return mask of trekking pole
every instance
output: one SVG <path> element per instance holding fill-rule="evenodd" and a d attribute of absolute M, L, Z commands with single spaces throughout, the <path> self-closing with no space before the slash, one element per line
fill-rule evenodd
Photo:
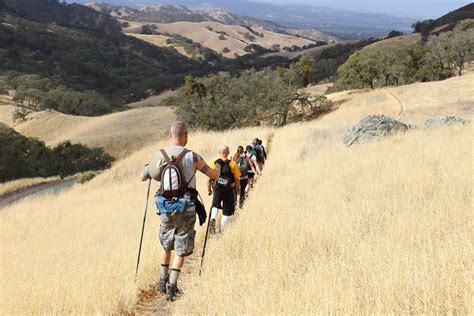
<path fill-rule="evenodd" d="M 138 271 L 140 260 L 141 251 L 144 233 L 145 224 L 146 220 L 147 211 L 149 196 L 151 184 L 151 179 L 150 177 L 148 185 L 147 194 L 146 198 L 144 215 L 141 233 L 138 255 L 136 268 L 135 279 L 136 279 Z"/>
<path fill-rule="evenodd" d="M 205 255 L 205 251 L 207 243 L 209 231 L 210 224 L 211 218 L 210 218 L 212 214 L 212 207 L 211 207 L 209 215 L 207 227 L 205 237 L 202 254 L 200 267 L 199 272 L 199 276 L 201 276 L 202 269 L 204 257 Z"/>

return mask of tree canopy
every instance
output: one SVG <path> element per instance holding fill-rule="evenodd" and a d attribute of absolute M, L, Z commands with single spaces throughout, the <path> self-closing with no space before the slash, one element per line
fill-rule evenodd
<path fill-rule="evenodd" d="M 92 170 L 102 170 L 110 167 L 114 159 L 100 148 L 89 148 L 81 144 L 73 144 L 68 141 L 59 144 L 53 148 L 49 148 L 41 141 L 21 135 L 12 129 L 1 123 L 0 124 L 0 183 L 3 182 L 26 177 L 46 177 L 57 175 L 64 177 L 80 172 Z"/>

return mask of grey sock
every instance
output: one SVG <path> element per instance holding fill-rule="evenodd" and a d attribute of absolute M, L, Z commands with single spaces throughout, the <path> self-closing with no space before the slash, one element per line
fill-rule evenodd
<path fill-rule="evenodd" d="M 166 265 L 162 264 L 161 263 L 160 272 L 161 277 L 167 278 L 168 276 L 168 274 L 169 264 Z"/>
<path fill-rule="evenodd" d="M 178 269 L 172 269 L 171 271 L 169 283 L 172 284 L 176 284 L 181 271 Z"/>

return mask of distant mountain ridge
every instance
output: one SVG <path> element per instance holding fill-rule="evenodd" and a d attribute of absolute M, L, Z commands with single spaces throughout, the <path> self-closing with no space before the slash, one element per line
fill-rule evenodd
<path fill-rule="evenodd" d="M 200 10 L 192 10 L 182 5 L 161 4 L 153 5 L 149 5 L 137 8 L 131 7 L 124 5 L 115 5 L 103 2 L 92 2 L 85 5 L 98 11 L 120 19 L 124 19 L 130 21 L 160 23 L 187 22 L 219 22 L 227 25 L 254 26 L 259 26 L 278 33 L 289 34 L 284 27 L 274 22 L 257 19 L 252 17 L 239 15 L 223 10 L 210 10 L 206 11 Z"/>
<path fill-rule="evenodd" d="M 457 22 L 467 19 L 474 19 L 474 2 L 467 5 L 452 11 L 436 19 L 432 19 L 421 21 L 416 22 L 414 25 L 414 32 L 420 32 L 424 37 L 434 31 L 437 32 L 447 31 L 453 29 Z"/>
<path fill-rule="evenodd" d="M 241 16 L 247 16 L 261 20 L 272 22 L 287 28 L 318 29 L 344 39 L 359 39 L 363 38 L 384 36 L 394 29 L 406 32 L 410 31 L 411 27 L 415 20 L 408 18 L 377 14 L 363 13 L 316 6 L 304 5 L 277 5 L 269 3 L 255 2 L 239 0 L 145 0 L 137 2 L 128 0 L 110 0 L 109 3 L 114 4 L 124 4 L 135 7 L 160 3 L 165 3 L 177 5 L 182 5 L 192 10 L 207 11 L 223 10 Z M 85 0 L 77 0 L 83 3 L 88 2 Z"/>
<path fill-rule="evenodd" d="M 133 8 L 102 3 L 89 3 L 85 5 L 113 17 L 123 24 L 123 32 L 127 34 L 161 47 L 172 47 L 188 57 L 197 58 L 205 54 L 200 47 L 212 50 L 223 55 L 224 57 L 233 58 L 254 52 L 275 51 L 285 50 L 290 51 L 303 50 L 311 47 L 324 45 L 329 42 L 336 42 L 338 38 L 315 29 L 291 29 L 280 26 L 272 22 L 265 21 L 250 17 L 237 15 L 223 10 L 207 11 L 190 10 L 184 6 L 178 5 L 162 4 Z"/>

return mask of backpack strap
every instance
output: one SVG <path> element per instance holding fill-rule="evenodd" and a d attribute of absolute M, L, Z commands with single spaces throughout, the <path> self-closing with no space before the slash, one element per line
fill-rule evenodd
<path fill-rule="evenodd" d="M 216 162 L 213 163 L 219 163 L 221 166 L 226 165 L 231 163 L 231 160 L 227 159 L 225 162 L 223 159 L 220 158 L 214 161 Z"/>
<path fill-rule="evenodd" d="M 175 163 L 179 162 L 180 160 L 184 158 L 184 156 L 190 151 L 186 149 L 184 149 L 176 158 Z"/>
<path fill-rule="evenodd" d="M 181 160 L 189 151 L 190 150 L 185 149 L 172 161 L 169 156 L 164 149 L 160 149 L 160 151 L 166 163 L 169 164 L 173 162 L 175 164 Z"/>
<path fill-rule="evenodd" d="M 160 151 L 162 155 L 165 160 L 166 163 L 169 164 L 171 163 L 171 160 L 168 155 L 164 149 L 160 149 Z"/>

